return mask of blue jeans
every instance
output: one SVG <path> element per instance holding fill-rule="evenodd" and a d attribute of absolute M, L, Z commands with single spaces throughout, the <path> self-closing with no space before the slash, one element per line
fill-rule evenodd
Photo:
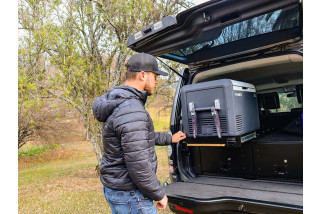
<path fill-rule="evenodd" d="M 112 212 L 112 214 L 157 214 L 157 212 L 152 200 L 146 197 L 138 190 L 123 191 L 115 190 L 110 189 L 104 186 L 103 187 L 103 192 L 105 197 L 111 208 Z"/>

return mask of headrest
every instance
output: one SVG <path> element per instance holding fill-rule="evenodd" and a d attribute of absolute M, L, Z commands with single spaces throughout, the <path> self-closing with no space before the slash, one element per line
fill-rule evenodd
<path fill-rule="evenodd" d="M 271 92 L 273 93 L 258 94 L 258 104 L 259 108 L 270 109 L 276 109 L 280 108 L 280 106 L 279 97 L 277 92 Z"/>

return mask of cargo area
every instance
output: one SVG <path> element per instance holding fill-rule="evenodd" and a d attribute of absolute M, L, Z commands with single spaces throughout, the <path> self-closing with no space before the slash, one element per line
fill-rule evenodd
<path fill-rule="evenodd" d="M 224 210 L 241 211 L 248 213 L 302 213 L 303 204 L 303 60 L 301 54 L 290 54 L 261 58 L 239 63 L 196 72 L 190 80 L 190 84 L 182 87 L 179 108 L 182 109 L 182 128 L 188 137 L 176 147 L 176 165 L 178 173 L 173 183 L 166 187 L 166 192 L 170 203 L 203 213 L 220 213 Z M 218 136 L 218 130 L 215 117 L 217 113 L 223 137 Z M 255 137 L 242 141 L 245 134 L 255 132 Z M 239 143 L 230 144 L 230 138 L 239 139 Z M 216 100 L 220 100 L 220 107 L 216 108 Z M 248 207 L 247 211 L 239 208 L 244 205 Z M 232 86 L 223 86 L 223 80 Z M 252 126 L 253 121 L 258 121 L 259 125 Z M 257 88 L 255 92 L 248 83 L 253 85 Z M 219 110 L 213 113 L 212 109 Z"/>
<path fill-rule="evenodd" d="M 183 161 L 182 171 L 192 171 L 196 173 L 189 177 L 206 176 L 223 176 L 256 180 L 279 181 L 294 183 L 301 183 L 303 179 L 303 84 L 302 79 L 303 71 L 302 56 L 293 54 L 274 56 L 263 59 L 257 59 L 236 65 L 229 65 L 197 73 L 192 80 L 192 85 L 185 86 L 182 90 L 181 95 L 183 118 L 183 128 L 188 135 L 183 148 L 187 145 L 188 153 L 183 153 L 182 160 L 189 159 L 189 161 Z M 190 102 L 194 102 L 195 108 L 211 106 L 217 98 L 221 101 L 221 106 L 218 112 L 222 128 L 223 138 L 218 138 L 214 121 L 211 116 L 210 111 L 197 113 L 196 123 L 197 137 L 195 138 L 191 135 L 192 125 L 184 120 L 191 117 Z M 256 137 L 234 146 L 228 145 L 228 140 L 232 137 L 239 135 L 247 132 L 256 131 Z M 223 77 L 233 80 L 231 90 L 228 86 L 224 90 L 226 94 L 222 97 L 218 96 L 219 92 L 211 93 L 210 87 L 221 87 L 221 82 Z M 252 84 L 256 87 L 256 91 L 249 90 L 248 84 Z M 259 120 L 259 126 L 254 126 L 250 123 Z M 235 81 L 240 81 L 241 89 L 237 88 Z M 233 130 L 236 126 L 236 132 L 228 133 L 229 129 Z M 190 91 L 197 95 L 189 97 Z M 222 117 L 226 119 L 223 123 Z M 213 131 L 207 133 L 208 129 Z M 197 145 L 202 142 L 202 146 Z M 255 98 L 256 102 L 251 99 Z"/>

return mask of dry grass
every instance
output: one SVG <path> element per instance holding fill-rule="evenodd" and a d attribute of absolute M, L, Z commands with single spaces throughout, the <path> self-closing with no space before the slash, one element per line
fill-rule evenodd
<path fill-rule="evenodd" d="M 18 209 L 19 213 L 78 213 L 111 213 L 110 209 L 103 195 L 101 182 L 95 171 L 96 161 L 96 157 L 91 143 L 87 141 L 80 141 L 82 134 L 81 126 L 76 127 L 70 127 L 68 136 L 60 139 L 60 147 L 50 150 L 38 155 L 28 156 L 19 156 L 18 200 Z M 155 131 L 168 132 L 170 113 L 156 108 L 149 108 L 148 110 L 154 122 Z M 167 147 L 156 147 L 158 159 L 158 167 L 157 176 L 162 184 L 168 176 L 168 168 Z M 164 211 L 158 211 L 158 213 L 173 213 L 168 209 Z M 75 120 L 70 123 L 75 124 Z"/>
<path fill-rule="evenodd" d="M 165 110 L 162 108 L 151 107 L 147 108 L 147 110 L 149 113 L 153 121 L 155 131 L 157 132 L 161 132 L 168 133 L 169 130 L 170 118 L 171 111 L 168 109 L 169 110 Z"/>
<path fill-rule="evenodd" d="M 102 193 L 102 185 L 95 171 L 96 159 L 92 146 L 90 142 L 82 141 L 84 142 L 74 142 L 61 145 L 61 147 L 44 153 L 40 155 L 24 157 L 24 156 L 19 157 L 19 213 L 111 213 L 110 209 Z M 168 175 L 167 158 L 167 147 L 156 147 L 158 158 L 158 178 L 162 183 Z M 160 213 L 171 213 L 169 209 Z"/>
<path fill-rule="evenodd" d="M 19 158 L 19 213 L 100 213 L 105 212 L 109 209 L 102 199 L 100 191 L 102 187 L 94 169 L 96 164 L 96 158 L 90 143 L 88 142 L 75 142 L 64 145 L 57 149 L 49 151 L 38 156 Z M 25 160 L 29 158 L 31 160 Z"/>

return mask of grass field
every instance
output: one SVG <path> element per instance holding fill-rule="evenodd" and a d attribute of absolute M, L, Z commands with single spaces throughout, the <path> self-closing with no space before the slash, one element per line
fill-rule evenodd
<path fill-rule="evenodd" d="M 86 141 L 79 141 L 75 142 L 67 142 L 52 146 L 27 146 L 20 151 L 19 159 L 18 184 L 18 206 L 19 213 L 86 213 L 111 213 L 110 209 L 103 195 L 101 182 L 95 171 L 96 159 L 94 151 L 90 142 Z M 168 175 L 167 147 L 156 147 L 158 159 L 158 167 L 157 176 L 162 184 Z M 166 130 L 168 126 L 168 117 L 161 114 L 151 114 L 152 120 L 157 121 L 155 128 L 158 131 Z M 172 213 L 169 209 L 162 211 L 158 211 L 158 213 Z"/>

